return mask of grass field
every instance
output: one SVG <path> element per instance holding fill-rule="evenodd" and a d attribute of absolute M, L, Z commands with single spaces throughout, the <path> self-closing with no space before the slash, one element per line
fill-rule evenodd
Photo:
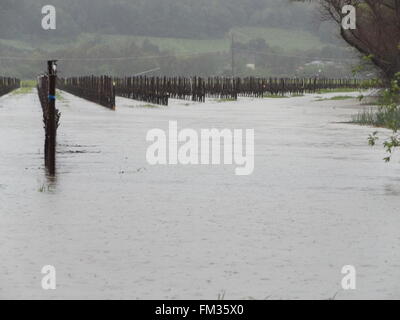
<path fill-rule="evenodd" d="M 31 93 L 33 89 L 33 87 L 22 87 L 16 90 L 11 92 L 11 95 L 23 95 Z"/>
<path fill-rule="evenodd" d="M 230 34 L 234 34 L 236 41 L 241 42 L 246 42 L 250 40 L 260 38 L 265 39 L 268 45 L 280 47 L 288 52 L 299 50 L 306 50 L 314 48 L 320 48 L 326 44 L 322 43 L 319 38 L 307 32 L 302 31 L 273 28 L 240 27 L 232 29 L 231 33 L 226 35 L 224 38 L 196 39 L 171 38 L 151 37 L 128 35 L 101 35 L 90 33 L 83 33 L 75 39 L 65 40 L 64 45 L 58 40 L 53 40 L 31 43 L 19 41 L 0 39 L 0 45 L 17 49 L 26 50 L 32 50 L 39 48 L 50 52 L 80 45 L 87 43 L 94 42 L 98 45 L 109 45 L 115 48 L 126 46 L 127 43 L 132 42 L 141 45 L 147 40 L 156 45 L 162 50 L 170 51 L 178 54 L 191 52 L 198 53 L 221 51 L 229 51 L 231 44 Z"/>
<path fill-rule="evenodd" d="M 282 48 L 286 51 L 305 50 L 321 47 L 325 45 L 318 38 L 307 32 L 274 28 L 266 28 L 245 27 L 241 28 L 236 28 L 231 31 L 234 34 L 236 41 L 245 43 L 250 40 L 260 38 L 265 39 L 270 46 L 277 46 Z M 217 39 L 196 40 L 192 39 L 166 38 L 150 37 L 130 36 L 110 35 L 101 37 L 106 42 L 116 44 L 121 41 L 126 43 L 126 41 L 132 40 L 138 43 L 143 43 L 146 39 L 158 46 L 162 50 L 173 51 L 177 53 L 194 52 L 225 51 L 230 50 L 231 40 L 229 34 L 225 38 Z M 89 37 L 94 35 L 86 34 L 85 37 Z"/>
<path fill-rule="evenodd" d="M 22 41 L 18 40 L 0 39 L 0 46 L 23 50 L 33 50 L 33 48 L 29 43 Z"/>
<path fill-rule="evenodd" d="M 360 90 L 361 89 L 349 88 L 338 88 L 336 89 L 326 89 L 318 90 L 317 92 L 318 94 L 331 93 L 342 93 L 355 92 Z"/>
<path fill-rule="evenodd" d="M 246 27 L 236 28 L 232 30 L 236 38 L 240 42 L 246 42 L 252 39 L 261 38 L 265 40 L 269 46 L 277 46 L 282 48 L 286 51 L 303 50 L 308 50 L 316 48 L 320 48 L 327 44 L 322 43 L 319 38 L 307 32 L 298 30 L 292 30 L 276 28 L 268 28 Z"/>

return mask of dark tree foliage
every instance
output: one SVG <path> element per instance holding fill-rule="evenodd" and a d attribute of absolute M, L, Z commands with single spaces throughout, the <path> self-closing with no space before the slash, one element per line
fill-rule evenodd
<path fill-rule="evenodd" d="M 350 45 L 366 56 L 382 71 L 383 77 L 387 80 L 393 79 L 396 73 L 400 72 L 400 0 L 317 0 L 313 2 L 320 2 L 323 10 L 324 16 L 334 21 L 338 24 L 342 38 Z M 344 30 L 341 26 L 342 16 L 343 18 L 342 8 L 346 5 L 352 5 L 356 7 L 357 11 L 357 26 L 355 30 Z"/>

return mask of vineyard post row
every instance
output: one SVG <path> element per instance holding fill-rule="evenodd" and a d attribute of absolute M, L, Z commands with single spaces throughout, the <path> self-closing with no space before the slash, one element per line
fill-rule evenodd
<path fill-rule="evenodd" d="M 58 88 L 74 95 L 80 97 L 108 108 L 114 110 L 116 105 L 115 100 L 115 88 L 112 77 L 106 76 L 94 77 L 96 76 L 86 76 L 85 77 L 59 78 L 57 84 Z"/>
<path fill-rule="evenodd" d="M 163 105 L 168 105 L 168 98 L 190 100 L 200 102 L 205 102 L 205 97 L 236 100 L 239 96 L 261 98 L 267 95 L 275 95 L 315 93 L 320 90 L 329 89 L 352 88 L 357 89 L 361 87 L 363 81 L 355 79 L 328 79 L 306 78 L 299 79 L 279 78 L 257 78 L 253 77 L 243 78 L 235 78 L 213 77 L 205 79 L 198 77 L 189 78 L 181 77 L 154 77 L 141 76 L 137 77 L 115 78 L 114 81 L 116 88 L 116 95 L 132 99 Z"/>
<path fill-rule="evenodd" d="M 0 97 L 9 93 L 19 88 L 20 88 L 21 82 L 19 79 L 13 78 L 4 77 L 0 77 Z"/>
<path fill-rule="evenodd" d="M 77 96 L 109 108 L 115 111 L 115 104 L 116 96 L 167 106 L 170 99 L 178 99 L 191 100 L 197 102 L 205 102 L 206 97 L 233 100 L 237 100 L 239 96 L 245 97 L 262 98 L 268 95 L 301 95 L 307 93 L 315 93 L 321 90 L 347 88 L 359 89 L 363 82 L 356 79 L 329 79 L 307 78 L 257 78 L 253 77 L 241 78 L 217 77 L 204 78 L 198 77 L 151 77 L 143 76 L 120 78 L 113 78 L 109 76 L 87 76 L 62 79 L 58 79 L 58 88 Z"/>
<path fill-rule="evenodd" d="M 61 114 L 56 108 L 56 86 L 57 78 L 56 61 L 48 61 L 48 72 L 45 74 L 37 78 L 37 90 L 43 113 L 43 118 L 45 133 L 45 143 L 44 148 L 45 166 L 47 169 L 50 176 L 54 176 L 56 171 L 56 138 Z"/>

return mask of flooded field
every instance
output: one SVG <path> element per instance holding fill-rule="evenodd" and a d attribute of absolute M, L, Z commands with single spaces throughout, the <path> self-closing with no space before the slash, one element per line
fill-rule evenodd
<path fill-rule="evenodd" d="M 390 165 L 383 162 L 384 152 L 382 148 L 370 149 L 366 139 L 373 129 L 343 123 L 360 109 L 355 100 L 335 101 L 320 101 L 313 95 L 287 99 L 241 99 L 237 102 L 210 101 L 204 104 L 173 100 L 170 107 L 144 107 L 142 103 L 120 98 L 115 112 L 65 93 L 58 105 L 62 115 L 59 131 L 57 175 L 55 179 L 47 179 L 43 165 L 43 130 L 41 110 L 36 91 L 29 94 L 4 96 L 0 101 L 0 298 L 38 298 L 187 299 L 215 299 L 224 291 L 226 299 L 300 299 L 400 298 L 400 168 L 397 156 Z M 177 120 L 179 128 L 255 129 L 255 170 L 253 175 L 242 177 L 234 175 L 235 166 L 149 166 L 146 160 L 146 133 L 153 128 L 168 129 L 169 120 Z M 57 291 L 44 291 L 41 287 L 41 267 L 52 264 L 57 269 Z M 357 269 L 357 291 L 343 291 L 341 287 L 343 265 L 354 265 Z"/>

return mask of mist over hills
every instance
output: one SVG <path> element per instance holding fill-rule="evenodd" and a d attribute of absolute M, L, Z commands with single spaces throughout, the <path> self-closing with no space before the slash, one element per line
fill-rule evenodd
<path fill-rule="evenodd" d="M 155 57 L 146 59 L 123 61 L 107 61 L 79 64 L 74 62 L 64 63 L 62 69 L 67 74 L 105 73 L 122 75 L 156 68 L 160 68 L 159 74 L 172 75 L 231 75 L 231 35 L 234 35 L 236 74 L 242 76 L 282 76 L 313 75 L 322 70 L 326 76 L 348 76 L 349 72 L 340 61 L 356 57 L 340 39 L 335 25 L 321 21 L 317 7 L 312 4 L 294 4 L 286 0 L 50 0 L 2 0 L 0 4 L 0 56 L 15 56 L 35 59 L 68 58 Z M 2 74 L 33 77 L 42 67 L 40 62 L 32 61 L 21 63 L 0 59 L 0 70 Z M 42 7 L 49 4 L 54 5 L 57 11 L 57 30 L 46 31 L 41 28 Z M 321 59 L 331 59 L 340 63 L 320 65 L 308 64 Z"/>
<path fill-rule="evenodd" d="M 110 34 L 124 34 L 163 37 L 194 38 L 221 37 L 233 27 L 244 26 L 256 26 L 306 30 L 315 32 L 319 31 L 319 20 L 316 16 L 313 7 L 308 4 L 291 4 L 286 0 L 51 0 L 21 0 L 17 1 L 7 0 L 2 0 L 0 7 L 0 38 L 6 38 L 27 37 L 35 35 L 47 35 L 40 27 L 42 5 L 52 4 L 57 8 L 58 20 L 58 30 L 51 36 L 70 36 L 85 32 L 94 32 Z"/>

